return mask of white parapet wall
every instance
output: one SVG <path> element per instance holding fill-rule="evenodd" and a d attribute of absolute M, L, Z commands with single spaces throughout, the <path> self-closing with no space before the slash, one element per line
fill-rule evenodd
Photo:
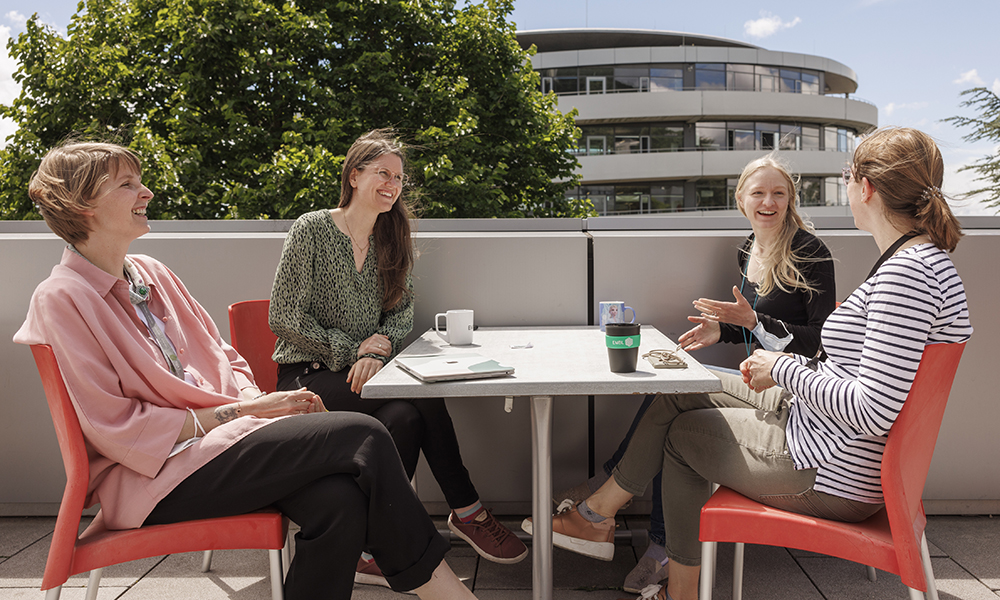
<path fill-rule="evenodd" d="M 688 216 L 605 218 L 581 220 L 424 220 L 417 223 L 416 243 L 419 255 L 414 272 L 416 300 L 415 333 L 430 328 L 435 313 L 455 308 L 473 308 L 477 326 L 589 324 L 598 300 L 622 300 L 636 309 L 640 322 L 652 324 L 674 339 L 687 328 L 692 299 L 701 296 L 728 299 L 736 267 L 736 248 L 748 232 L 743 218 Z M 0 516 L 55 514 L 64 486 L 63 467 L 39 380 L 28 348 L 9 342 L 23 320 L 32 291 L 58 261 L 65 244 L 38 222 L 0 222 L 0 333 L 8 342 L 0 345 L 0 482 Z M 975 335 L 966 349 L 953 390 L 925 491 L 925 506 L 931 513 L 980 514 L 1000 512 L 1000 464 L 988 458 L 1000 455 L 1000 438 L 994 434 L 1000 419 L 1000 404 L 987 373 L 993 366 L 992 342 L 1000 337 L 1000 318 L 995 309 L 1000 282 L 987 267 L 1000 255 L 1000 218 L 964 218 L 966 236 L 953 256 L 968 290 Z M 227 305 L 243 299 L 267 298 L 289 221 L 219 222 L 152 222 L 153 232 L 133 243 L 132 252 L 154 255 L 173 269 L 211 314 L 228 339 Z M 504 413 L 502 398 L 449 400 L 466 464 L 483 500 L 501 514 L 530 513 L 530 419 L 527 400 L 515 400 L 513 412 Z M 557 398 L 554 409 L 553 476 L 556 489 L 577 483 L 588 475 L 589 442 L 587 397 Z M 816 218 L 819 231 L 836 258 L 838 297 L 841 301 L 860 283 L 879 253 L 869 235 L 854 230 L 850 217 Z M 642 398 L 597 396 L 594 403 L 594 456 L 599 467 L 617 446 Z M 447 510 L 440 491 L 423 462 L 416 479 L 418 494 L 432 512 L 442 514 Z M 742 349 L 730 345 L 707 349 L 697 358 L 708 364 L 736 364 Z M 648 501 L 632 505 L 638 513 L 648 509 Z"/>

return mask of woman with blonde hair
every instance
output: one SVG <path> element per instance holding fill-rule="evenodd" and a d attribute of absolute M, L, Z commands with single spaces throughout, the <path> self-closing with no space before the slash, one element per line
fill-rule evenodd
<path fill-rule="evenodd" d="M 692 303 L 702 314 L 688 318 L 697 325 L 679 337 L 679 345 L 689 352 L 720 342 L 743 344 L 749 357 L 755 347 L 813 356 L 819 349 L 820 328 L 834 308 L 836 299 L 834 267 L 830 251 L 813 233 L 812 226 L 798 214 L 796 180 L 789 168 L 774 152 L 746 164 L 734 192 L 739 209 L 749 221 L 753 232 L 739 248 L 732 292 L 736 301 L 728 302 L 699 298 Z M 623 583 L 625 591 L 638 592 L 648 585 L 657 583 L 667 576 L 664 526 L 657 477 L 654 481 L 648 548 Z M 554 496 L 556 503 L 566 499 L 576 503 L 585 498 L 607 480 L 624 454 L 635 428 L 655 396 L 648 396 L 640 406 L 628 432 L 616 451 L 599 473 L 586 482 Z"/>
<path fill-rule="evenodd" d="M 807 356 L 758 349 L 740 365 L 741 376 L 721 374 L 723 393 L 658 395 L 644 417 L 613 477 L 577 508 L 554 518 L 553 532 L 575 542 L 564 546 L 591 551 L 613 545 L 615 513 L 635 494 L 641 494 L 658 470 L 663 470 L 663 506 L 666 522 L 669 581 L 658 597 L 669 600 L 696 600 L 700 570 L 699 511 L 711 494 L 711 482 L 719 483 L 763 504 L 811 516 L 850 522 L 862 521 L 882 508 L 881 459 L 888 433 L 906 401 L 926 345 L 967 341 L 972 333 L 964 286 L 949 256 L 962 235 L 941 188 L 944 169 L 941 154 L 930 136 L 913 129 L 884 127 L 862 141 L 844 175 L 856 227 L 870 233 L 882 254 L 865 281 L 829 316 L 821 332 L 827 359 L 814 362 Z"/>
<path fill-rule="evenodd" d="M 423 599 L 475 598 L 443 560 L 449 548 L 413 491 L 388 432 L 379 421 L 366 415 L 324 412 L 320 398 L 303 388 L 262 394 L 246 361 L 222 338 L 210 316 L 166 266 L 149 256 L 128 254 L 130 243 L 151 230 L 145 214 L 153 193 L 141 183 L 141 160 L 125 147 L 101 143 L 71 143 L 49 151 L 30 181 L 29 195 L 52 230 L 68 243 L 59 263 L 34 292 L 26 320 L 14 338 L 15 343 L 51 345 L 82 427 L 90 466 L 88 505 L 98 504 L 109 528 L 119 529 L 241 514 L 273 506 L 301 527 L 284 584 L 285 598 L 346 600 L 352 596 L 356 558 L 365 546 L 377 556 L 395 590 L 412 590 Z"/>
<path fill-rule="evenodd" d="M 451 509 L 447 526 L 486 559 L 503 564 L 516 563 L 527 555 L 527 547 L 483 506 L 462 459 L 453 423 L 443 398 L 363 400 L 360 395 L 363 385 L 397 354 L 413 325 L 412 265 L 413 255 L 406 190 L 405 149 L 390 130 L 374 130 L 359 137 L 348 151 L 343 167 L 340 206 L 307 213 L 297 219 L 286 237 L 271 294 L 269 325 L 278 338 L 273 358 L 279 364 L 278 389 L 289 390 L 304 386 L 320 396 L 327 410 L 360 412 L 374 416 L 386 426 L 395 442 L 408 476 L 413 477 L 421 450 Z M 386 586 L 378 566 L 367 553 L 358 561 L 358 582 Z"/>

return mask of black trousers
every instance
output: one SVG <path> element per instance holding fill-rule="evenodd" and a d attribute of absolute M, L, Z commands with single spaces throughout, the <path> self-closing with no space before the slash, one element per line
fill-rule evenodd
<path fill-rule="evenodd" d="M 363 547 L 371 553 L 394 590 L 411 590 L 427 582 L 449 548 L 449 543 L 440 536 L 409 483 L 391 439 L 383 425 L 371 417 L 355 413 L 335 412 L 287 417 L 252 432 L 182 482 L 154 508 L 144 524 L 157 524 L 241 514 L 273 505 L 302 528 L 296 536 L 296 551 L 284 584 L 287 600 L 350 599 L 357 561 Z"/>
<path fill-rule="evenodd" d="M 443 398 L 397 399 L 363 399 L 351 390 L 346 378 L 350 368 L 334 373 L 320 363 L 279 364 L 277 390 L 290 390 L 305 387 L 322 398 L 327 409 L 331 411 L 348 411 L 369 414 L 385 425 L 393 439 L 408 476 L 413 477 L 421 449 L 449 507 L 455 509 L 472 505 L 480 499 L 462 459 L 455 429 Z"/>

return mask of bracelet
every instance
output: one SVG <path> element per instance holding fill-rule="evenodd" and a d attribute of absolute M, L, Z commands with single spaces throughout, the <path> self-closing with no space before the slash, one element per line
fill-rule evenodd
<path fill-rule="evenodd" d="M 265 396 L 269 393 L 265 392 L 261 392 L 261 393 L 253 398 L 253 400 L 256 400 Z"/>

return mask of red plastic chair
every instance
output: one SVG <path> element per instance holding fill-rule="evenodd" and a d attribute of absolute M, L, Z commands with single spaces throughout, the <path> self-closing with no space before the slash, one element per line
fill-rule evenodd
<path fill-rule="evenodd" d="M 251 300 L 238 302 L 229 306 L 230 335 L 233 347 L 247 360 L 253 373 L 257 384 L 262 392 L 276 392 L 278 366 L 272 359 L 277 337 L 270 329 L 268 323 L 269 300 Z"/>
<path fill-rule="evenodd" d="M 89 481 L 89 463 L 82 429 L 51 347 L 47 345 L 32 345 L 31 349 L 40 374 L 55 428 L 67 476 L 67 481 L 48 555 L 41 588 L 47 591 L 46 600 L 58 600 L 63 585 L 71 575 L 90 571 L 86 600 L 96 599 L 103 567 L 140 559 L 178 553 L 224 549 L 266 549 L 270 551 L 272 600 L 282 600 L 282 549 L 285 545 L 289 521 L 274 509 L 236 516 L 143 527 L 127 530 L 108 530 L 100 512 L 82 534 L 77 537 Z M 206 555 L 203 570 L 209 567 L 210 555 Z"/>
<path fill-rule="evenodd" d="M 737 555 L 734 564 L 733 599 L 740 600 L 742 593 L 742 543 L 753 543 L 799 549 L 847 559 L 899 575 L 913 599 L 924 598 L 924 591 L 937 600 L 937 593 L 924 531 L 926 520 L 921 498 L 948 397 L 965 344 L 929 344 L 925 349 L 909 395 L 889 434 L 882 461 L 881 478 L 886 507 L 861 523 L 845 523 L 796 514 L 760 504 L 724 487 L 720 487 L 702 509 L 700 523 L 700 538 L 703 543 L 700 599 L 710 600 L 714 581 L 715 542 L 737 542 Z"/>

